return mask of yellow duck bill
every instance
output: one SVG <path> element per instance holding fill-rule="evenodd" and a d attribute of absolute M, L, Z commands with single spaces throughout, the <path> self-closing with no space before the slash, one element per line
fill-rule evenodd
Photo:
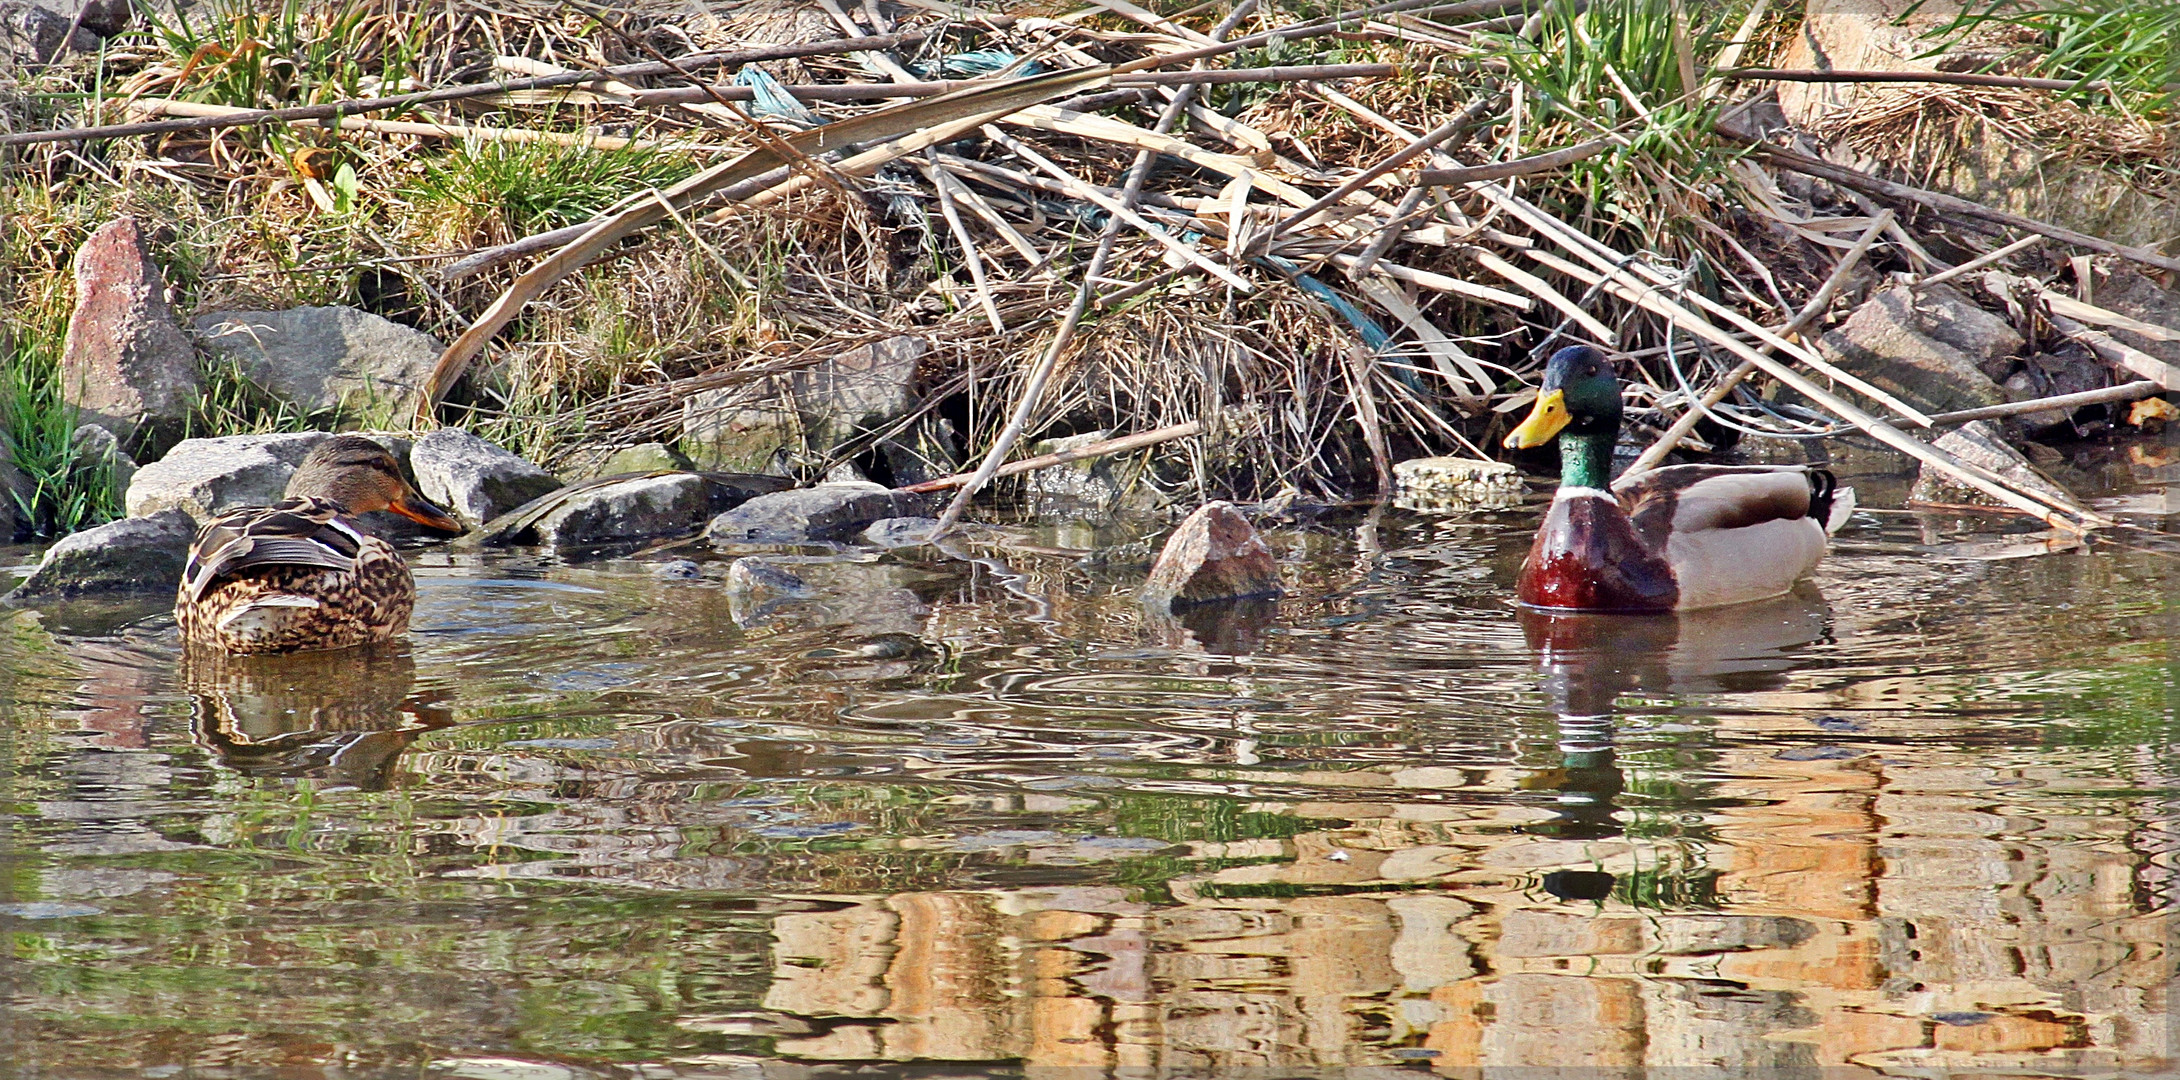
<path fill-rule="evenodd" d="M 1571 416 L 1566 407 L 1563 390 L 1553 389 L 1539 395 L 1529 416 L 1505 437 L 1504 446 L 1517 449 L 1528 449 L 1542 445 L 1552 439 L 1571 422 Z"/>

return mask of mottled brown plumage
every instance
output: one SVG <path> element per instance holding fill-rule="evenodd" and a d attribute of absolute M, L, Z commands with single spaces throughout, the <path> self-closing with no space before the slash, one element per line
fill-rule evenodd
<path fill-rule="evenodd" d="M 177 597 L 175 615 L 185 643 L 239 654 L 335 649 L 392 638 L 406 632 L 415 597 L 414 582 L 401 556 L 385 541 L 360 533 L 343 518 L 384 508 L 450 534 L 462 531 L 452 517 L 412 490 L 383 446 L 359 436 L 337 436 L 315 447 L 290 481 L 285 498 L 274 506 L 233 511 L 206 524 L 196 537 Z"/>

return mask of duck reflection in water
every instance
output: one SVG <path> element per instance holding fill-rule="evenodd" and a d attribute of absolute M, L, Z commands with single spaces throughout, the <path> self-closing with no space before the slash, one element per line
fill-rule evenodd
<path fill-rule="evenodd" d="M 179 667 L 184 690 L 193 696 L 195 739 L 218 756 L 222 764 L 244 775 L 316 778 L 364 790 L 382 790 L 393 784 L 398 756 L 422 733 L 451 724 L 451 713 L 437 696 L 414 694 L 414 661 L 406 643 L 394 643 L 328 652 L 234 656 L 203 650 L 187 650 Z"/>
<path fill-rule="evenodd" d="M 1661 615 L 1581 613 L 1524 607 L 1518 613 L 1527 643 L 1534 651 L 1557 717 L 1560 765 L 1524 779 L 1525 789 L 1559 791 L 1554 818 L 1524 831 L 1588 841 L 1621 835 L 1615 802 L 1625 783 L 1614 753 L 1614 709 L 1617 698 L 1630 693 L 1677 697 L 1776 690 L 1797 662 L 1796 649 L 1828 636 L 1830 609 L 1812 591 L 1746 604 Z M 1581 899 L 1598 885 L 1569 879 L 1545 887 Z"/>

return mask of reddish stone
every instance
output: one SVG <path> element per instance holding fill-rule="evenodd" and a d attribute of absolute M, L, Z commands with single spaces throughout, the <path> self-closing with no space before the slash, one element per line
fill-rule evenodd
<path fill-rule="evenodd" d="M 1272 553 L 1245 518 L 1229 503 L 1217 501 L 1204 505 L 1181 522 L 1166 543 L 1150 573 L 1143 595 L 1148 603 L 1169 607 L 1218 600 L 1275 596 L 1282 592 L 1277 564 Z"/>
<path fill-rule="evenodd" d="M 103 226 L 83 244 L 76 256 L 77 304 L 69 323 L 60 370 L 64 398 L 81 411 L 83 421 L 99 424 L 136 447 L 176 436 L 198 395 L 202 377 L 190 342 L 179 328 L 167 303 L 163 276 L 151 258 L 144 230 L 134 218 L 122 217 Z"/>

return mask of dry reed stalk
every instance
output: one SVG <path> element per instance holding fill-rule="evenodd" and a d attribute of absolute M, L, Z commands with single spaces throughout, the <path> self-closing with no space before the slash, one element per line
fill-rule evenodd
<path fill-rule="evenodd" d="M 449 122 L 394 121 L 348 116 L 333 120 L 302 120 L 297 124 L 318 127 L 337 126 L 338 130 L 419 137 L 514 142 L 539 142 L 604 150 L 639 149 L 688 149 L 688 145 L 601 135 L 574 134 L 518 128 L 475 126 Z M 142 98 L 128 103 L 129 110 L 152 115 L 167 115 L 183 117 L 229 117 L 257 111 L 237 107 L 162 98 Z"/>

